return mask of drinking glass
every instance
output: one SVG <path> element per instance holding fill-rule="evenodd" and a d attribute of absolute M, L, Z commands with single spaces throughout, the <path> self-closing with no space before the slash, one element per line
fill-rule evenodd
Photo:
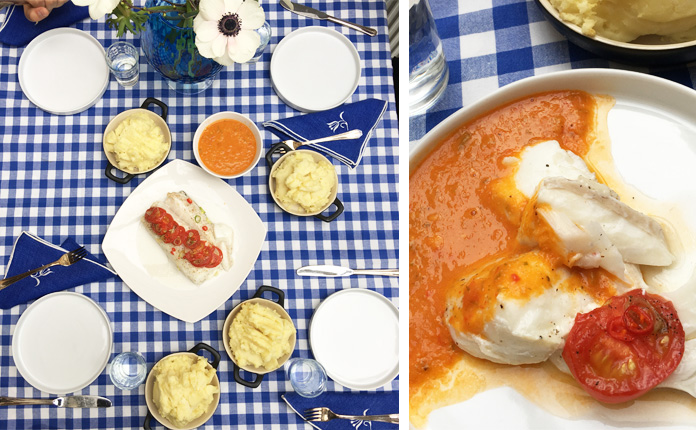
<path fill-rule="evenodd" d="M 122 352 L 115 357 L 112 361 L 109 368 L 109 374 L 113 384 L 118 388 L 122 390 L 132 390 L 140 385 L 145 381 L 147 370 L 147 366 L 144 357 L 137 352 Z"/>
<path fill-rule="evenodd" d="M 423 113 L 435 103 L 442 95 L 448 83 L 449 71 L 444 54 L 441 40 L 438 34 L 428 0 L 411 0 L 409 11 L 409 116 Z"/>
<path fill-rule="evenodd" d="M 287 376 L 295 392 L 304 397 L 311 398 L 316 397 L 323 393 L 326 389 L 326 385 L 328 377 L 322 365 L 314 359 L 296 358 L 289 361 L 287 367 Z"/>
<path fill-rule="evenodd" d="M 139 81 L 139 50 L 129 42 L 119 41 L 108 47 L 105 52 L 106 63 L 119 84 L 125 87 L 132 87 Z"/>

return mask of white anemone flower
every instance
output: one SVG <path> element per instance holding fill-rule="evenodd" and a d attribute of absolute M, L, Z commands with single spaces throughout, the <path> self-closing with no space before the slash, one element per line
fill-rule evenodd
<path fill-rule="evenodd" d="M 202 56 L 213 59 L 224 66 L 228 66 L 234 63 L 245 63 L 251 59 L 260 45 L 260 37 L 255 30 L 261 27 L 265 21 L 264 11 L 256 0 L 201 0 L 199 4 L 199 12 L 194 20 L 195 44 Z"/>
<path fill-rule="evenodd" d="M 109 14 L 117 7 L 121 0 L 72 0 L 73 3 L 78 6 L 89 6 L 89 13 L 91 18 L 96 20 L 102 17 L 107 14 Z"/>

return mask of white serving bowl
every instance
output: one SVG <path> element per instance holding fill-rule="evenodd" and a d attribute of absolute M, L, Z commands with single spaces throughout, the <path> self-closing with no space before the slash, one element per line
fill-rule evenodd
<path fill-rule="evenodd" d="M 253 121 L 246 116 L 235 112 L 228 111 L 224 111 L 212 115 L 204 120 L 198 127 L 194 135 L 193 142 L 193 149 L 194 155 L 198 164 L 202 168 L 208 173 L 214 176 L 224 179 L 233 179 L 244 175 L 253 169 L 257 164 L 261 156 L 263 145 L 259 129 Z M 243 171 L 237 174 L 228 176 L 219 174 L 212 171 L 202 162 L 199 152 L 199 140 L 203 132 L 208 126 L 217 121 L 226 119 L 230 119 L 238 121 L 247 126 L 252 132 L 256 141 L 256 152 L 252 163 Z"/>

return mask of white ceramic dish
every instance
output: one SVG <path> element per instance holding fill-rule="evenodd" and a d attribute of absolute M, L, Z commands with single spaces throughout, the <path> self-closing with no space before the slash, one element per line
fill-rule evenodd
<path fill-rule="evenodd" d="M 689 222 L 688 230 L 696 233 L 696 203 L 693 199 L 696 189 L 696 171 L 692 168 L 696 160 L 696 92 L 685 86 L 646 74 L 608 69 L 586 69 L 561 72 L 525 79 L 509 85 L 472 105 L 458 111 L 437 126 L 412 147 L 410 158 L 410 170 L 442 140 L 455 129 L 475 117 L 513 100 L 539 92 L 568 89 L 577 89 L 597 94 L 609 94 L 617 100 L 608 117 L 612 151 L 616 167 L 623 180 L 649 196 L 667 204 L 674 204 L 682 211 Z M 464 428 L 504 428 L 507 421 L 517 429 L 615 429 L 645 428 L 658 429 L 693 428 L 696 418 L 696 413 L 676 404 L 667 402 L 635 403 L 623 407 L 601 408 L 588 415 L 571 419 L 559 418 L 527 400 L 509 387 L 482 393 L 467 401 L 434 411 L 430 416 L 429 430 Z M 696 260 L 693 255 L 689 259 L 692 264 L 682 268 L 683 273 L 690 275 Z M 500 415 L 501 405 L 505 405 L 505 421 L 491 420 Z M 638 417 L 646 417 L 645 408 L 650 408 L 650 421 Z"/>
<path fill-rule="evenodd" d="M 122 112 L 116 116 L 108 123 L 103 135 L 103 149 L 108 161 L 106 172 L 107 177 L 119 183 L 125 184 L 131 180 L 135 175 L 148 173 L 161 165 L 167 158 L 171 150 L 172 139 L 170 130 L 166 122 L 166 118 L 168 107 L 160 101 L 152 98 L 147 98 L 140 108 L 129 109 Z M 143 171 L 121 168 L 118 163 L 116 153 L 107 151 L 106 146 L 106 137 L 113 131 L 124 121 L 136 113 L 146 116 L 154 122 L 160 129 L 167 145 L 167 150 L 160 158 L 153 167 Z M 147 109 L 145 108 L 155 103 L 163 109 L 163 114 L 159 115 Z M 116 176 L 111 172 L 114 168 L 126 173 L 126 176 L 122 178 Z"/>
<path fill-rule="evenodd" d="M 281 156 L 272 166 L 269 175 L 269 188 L 271 196 L 278 206 L 287 212 L 296 216 L 305 217 L 319 215 L 330 207 L 336 200 L 338 188 L 338 176 L 332 163 L 323 155 L 315 151 L 299 149 L 300 150 L 291 151 Z M 281 201 L 277 196 L 277 181 L 274 174 L 279 167 L 282 166 L 283 162 L 295 156 L 299 152 L 304 152 L 311 155 L 316 163 L 325 162 L 332 166 L 334 173 L 334 184 L 331 189 L 329 198 L 327 203 L 318 210 L 312 212 L 308 212 L 300 205 L 294 202 L 286 203 Z"/>
<path fill-rule="evenodd" d="M 220 384 L 216 368 L 216 372 L 210 385 L 217 386 L 219 391 L 213 395 L 213 400 L 205 413 L 196 419 L 181 427 L 177 427 L 168 419 L 163 417 L 160 413 L 155 403 L 153 394 L 156 378 L 155 372 L 150 371 L 146 380 L 145 387 L 145 397 L 148 410 L 156 420 L 167 428 L 181 430 L 190 430 L 198 428 L 205 424 L 214 414 L 219 404 L 220 396 Z M 185 355 L 189 356 L 195 359 L 201 357 L 197 354 L 192 352 L 180 352 L 170 354 L 158 361 L 155 366 L 162 361 L 174 356 Z M 209 369 L 214 367 L 208 362 L 207 368 Z M 150 429 L 149 425 L 143 427 Z"/>
<path fill-rule="evenodd" d="M 235 359 L 230 345 L 229 329 L 234 319 L 241 309 L 241 305 L 249 303 L 255 303 L 275 311 L 284 319 L 294 325 L 289 315 L 285 309 L 277 303 L 260 297 L 256 297 L 244 301 L 235 306 L 228 315 L 224 323 L 222 332 L 224 347 L 230 359 L 238 366 L 239 366 Z M 290 341 L 292 347 L 289 352 L 282 356 L 278 361 L 278 366 L 271 368 L 256 367 L 248 365 L 244 367 L 240 367 L 245 371 L 262 375 L 275 371 L 284 365 L 290 357 L 295 348 L 296 342 L 296 333 L 291 336 Z"/>
<path fill-rule="evenodd" d="M 173 160 L 156 171 L 139 185 L 122 205 L 109 226 L 102 245 L 106 257 L 124 282 L 144 300 L 163 312 L 187 322 L 196 322 L 207 316 L 229 299 L 247 277 L 255 263 L 265 239 L 266 228 L 257 214 L 244 198 L 225 182 L 208 174 L 196 165 L 180 160 Z M 178 270 L 143 227 L 140 218 L 153 202 L 163 200 L 168 192 L 180 191 L 184 191 L 204 209 L 213 222 L 226 224 L 234 230 L 233 265 L 231 269 L 200 285 L 195 285 Z"/>
<path fill-rule="evenodd" d="M 112 331 L 109 318 L 102 308 L 87 296 L 72 292 L 57 292 L 45 296 L 37 300 L 24 311 L 18 321 L 12 337 L 12 353 L 14 362 L 19 372 L 27 382 L 42 392 L 58 395 L 62 395 L 79 391 L 93 382 L 104 370 L 110 357 L 112 342 Z"/>
<path fill-rule="evenodd" d="M 200 167 L 210 174 L 223 179 L 230 179 L 242 176 L 254 168 L 257 164 L 261 156 L 263 144 L 259 130 L 255 123 L 245 116 L 236 112 L 224 111 L 212 115 L 204 120 L 198 127 L 194 135 L 193 142 L 193 149 L 194 155 Z M 205 128 L 216 121 L 225 119 L 232 119 L 240 122 L 247 126 L 252 132 L 256 141 L 256 152 L 252 163 L 242 172 L 235 175 L 220 175 L 211 171 L 200 159 L 199 148 L 199 140 Z"/>
<path fill-rule="evenodd" d="M 553 26 L 557 30 L 571 41 L 582 48 L 613 61 L 620 61 L 648 66 L 664 65 L 690 62 L 696 59 L 696 40 L 676 43 L 664 43 L 659 36 L 651 35 L 643 36 L 632 42 L 621 42 L 597 35 L 592 37 L 584 35 L 580 27 L 572 23 L 562 20 L 558 11 L 554 7 L 549 0 L 535 0 L 542 12 Z"/>
<path fill-rule="evenodd" d="M 284 37 L 276 47 L 272 55 L 270 67 L 271 80 L 275 91 L 284 102 L 295 109 L 306 112 L 313 112 L 327 110 L 343 104 L 356 91 L 361 73 L 360 55 L 349 39 L 336 31 L 328 28 L 312 26 L 296 30 Z"/>
<path fill-rule="evenodd" d="M 86 32 L 71 28 L 58 28 L 43 33 L 30 42 L 21 55 L 18 68 L 19 82 L 23 92 L 34 105 L 47 112 L 59 115 L 72 115 L 83 111 L 91 107 L 102 97 L 109 83 L 109 71 L 104 58 L 104 50 L 100 43 Z"/>
<path fill-rule="evenodd" d="M 390 382 L 399 374 L 399 311 L 390 301 L 376 291 L 355 288 L 342 290 L 329 296 L 317 307 L 310 322 L 309 335 L 310 346 L 315 359 L 323 365 L 328 375 L 336 382 L 348 388 L 359 390 L 368 390 L 380 387 Z"/>

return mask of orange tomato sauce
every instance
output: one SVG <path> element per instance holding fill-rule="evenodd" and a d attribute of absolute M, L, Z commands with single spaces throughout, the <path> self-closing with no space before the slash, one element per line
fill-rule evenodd
<path fill-rule="evenodd" d="M 439 144 L 412 172 L 410 179 L 409 204 L 409 259 L 410 263 L 409 320 L 409 385 L 412 393 L 424 384 L 442 377 L 467 355 L 454 344 L 444 320 L 446 296 L 449 289 L 461 279 L 462 274 L 496 256 L 512 253 L 519 246 L 516 241 L 516 228 L 505 218 L 497 215 L 494 205 L 500 205 L 491 191 L 491 182 L 512 172 L 503 162 L 504 157 L 517 155 L 525 145 L 546 140 L 557 140 L 563 148 L 582 156 L 586 154 L 593 138 L 597 107 L 594 97 L 581 91 L 559 91 L 538 94 L 506 105 L 482 115 L 457 129 Z"/>
<path fill-rule="evenodd" d="M 198 149 L 201 162 L 211 171 L 219 175 L 228 176 L 239 174 L 246 170 L 253 162 L 256 154 L 257 146 L 255 137 L 251 129 L 239 121 L 231 119 L 223 119 L 214 122 L 204 129 L 199 140 Z"/>

